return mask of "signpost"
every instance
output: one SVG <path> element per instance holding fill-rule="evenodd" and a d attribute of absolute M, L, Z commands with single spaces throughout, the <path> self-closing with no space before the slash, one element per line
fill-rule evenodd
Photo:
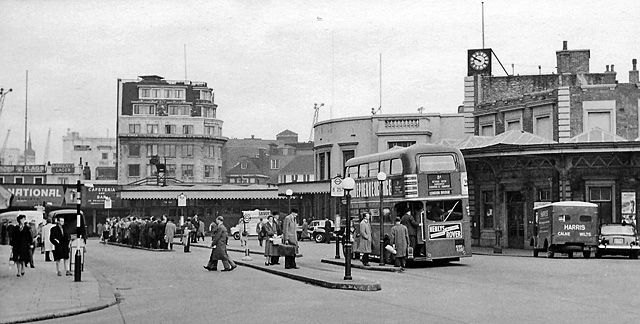
<path fill-rule="evenodd" d="M 254 260 L 250 257 L 250 253 L 248 245 L 248 233 L 246 227 L 247 223 L 249 223 L 251 219 L 251 214 L 249 213 L 244 213 L 243 211 L 243 231 L 241 234 L 241 243 L 245 248 L 245 256 L 241 259 L 244 261 L 252 261 Z"/>
<path fill-rule="evenodd" d="M 183 222 L 184 212 L 184 208 L 182 207 L 186 207 L 187 196 L 182 193 L 180 193 L 177 197 L 177 204 L 181 211 L 181 223 Z M 182 243 L 184 244 L 184 252 L 189 254 L 190 250 L 191 234 L 188 228 L 188 225 L 185 225 L 184 228 L 185 233 L 183 233 L 183 237 L 186 236 L 186 243 Z"/>
<path fill-rule="evenodd" d="M 104 202 L 104 209 L 108 210 L 107 211 L 107 218 L 110 218 L 109 212 L 112 207 L 112 201 L 110 197 L 105 197 Z"/>
<path fill-rule="evenodd" d="M 344 197 L 343 179 L 339 176 L 335 176 L 331 181 L 331 186 L 330 190 L 331 194 L 331 197 Z M 340 222 L 341 222 L 339 213 L 337 212 L 335 217 L 334 224 L 335 224 L 334 229 L 336 233 L 336 252 L 335 259 L 340 259 L 340 250 L 339 243 L 340 245 L 340 240 L 337 235 L 337 234 L 340 229 Z M 328 232 L 327 235 L 331 235 Z"/>

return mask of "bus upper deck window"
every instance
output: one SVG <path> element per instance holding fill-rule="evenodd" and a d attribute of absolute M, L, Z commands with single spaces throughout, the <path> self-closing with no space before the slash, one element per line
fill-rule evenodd
<path fill-rule="evenodd" d="M 457 170 L 455 161 L 454 156 L 450 155 L 424 155 L 419 157 L 419 171 L 423 172 L 438 171 L 453 171 Z"/>
<path fill-rule="evenodd" d="M 398 175 L 403 173 L 403 169 L 401 160 L 399 159 L 392 159 L 391 162 L 391 175 Z"/>

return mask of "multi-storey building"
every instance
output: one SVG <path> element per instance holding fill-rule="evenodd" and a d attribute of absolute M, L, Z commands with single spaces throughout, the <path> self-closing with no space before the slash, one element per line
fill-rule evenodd
<path fill-rule="evenodd" d="M 464 99 L 465 133 L 476 135 L 455 144 L 464 154 L 468 170 L 470 214 L 473 218 L 472 232 L 477 244 L 490 246 L 496 244 L 496 237 L 501 238 L 499 245 L 517 248 L 528 248 L 535 231 L 534 205 L 546 202 L 569 200 L 593 202 L 599 206 L 598 215 L 600 223 L 623 222 L 637 223 L 637 203 L 640 193 L 640 145 L 638 141 L 640 121 L 640 83 L 635 58 L 632 62 L 628 83 L 618 82 L 614 64 L 604 66 L 597 73 L 590 69 L 590 49 L 571 50 L 565 41 L 562 50 L 556 51 L 557 73 L 548 74 L 495 76 L 491 74 L 490 65 L 477 66 L 478 73 L 470 73 L 465 79 Z M 474 61 L 471 55 L 491 49 L 470 50 L 469 62 Z"/>
<path fill-rule="evenodd" d="M 124 184 L 156 180 L 157 165 L 162 163 L 166 168 L 166 177 L 177 182 L 194 183 L 221 183 L 222 165 L 221 155 L 223 146 L 227 139 L 222 136 L 222 120 L 216 118 L 217 106 L 214 102 L 214 92 L 205 82 L 185 81 L 170 81 L 156 75 L 140 76 L 137 80 L 118 80 L 117 155 L 118 182 Z M 158 164 L 151 163 L 152 157 L 157 157 Z"/>
<path fill-rule="evenodd" d="M 94 172 L 86 172 L 91 178 L 86 180 L 116 180 L 116 163 L 117 159 L 116 148 L 116 139 L 108 137 L 81 137 L 78 132 L 70 132 L 69 129 L 63 139 L 62 163 L 81 163 Z"/>

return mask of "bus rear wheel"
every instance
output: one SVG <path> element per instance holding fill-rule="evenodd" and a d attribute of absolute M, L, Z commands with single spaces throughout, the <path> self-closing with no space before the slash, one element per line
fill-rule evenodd
<path fill-rule="evenodd" d="M 554 256 L 554 252 L 550 250 L 548 250 L 547 253 L 547 258 L 553 258 Z"/>

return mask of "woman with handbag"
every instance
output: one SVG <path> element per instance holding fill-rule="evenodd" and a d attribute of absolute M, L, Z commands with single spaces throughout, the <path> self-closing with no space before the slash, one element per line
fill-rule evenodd
<path fill-rule="evenodd" d="M 265 260 L 265 265 L 268 266 L 274 264 L 276 264 L 279 257 L 277 245 L 274 245 L 274 240 L 277 240 L 277 224 L 274 219 L 274 215 L 269 215 L 266 222 L 262 225 L 262 230 L 265 234 L 265 254 L 264 252 Z"/>
<path fill-rule="evenodd" d="M 26 215 L 20 215 L 17 217 L 18 225 L 14 229 L 11 242 L 12 246 L 12 258 L 16 265 L 17 277 L 24 276 L 24 267 L 31 259 L 31 250 L 33 247 L 33 239 L 30 228 L 25 223 L 26 219 Z"/>

